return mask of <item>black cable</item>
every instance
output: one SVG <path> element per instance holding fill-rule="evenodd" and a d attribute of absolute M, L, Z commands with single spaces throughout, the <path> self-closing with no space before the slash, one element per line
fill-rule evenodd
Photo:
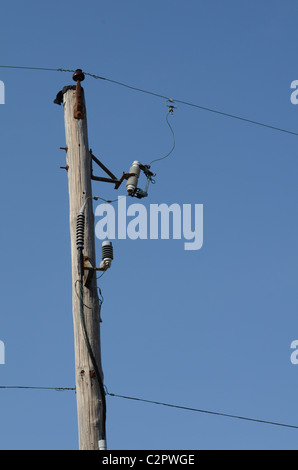
<path fill-rule="evenodd" d="M 275 422 L 258 419 L 251 418 L 235 415 L 223 413 L 200 409 L 178 405 L 162 402 L 150 400 L 134 397 L 111 393 L 104 387 L 105 394 L 112 397 L 119 398 L 141 402 L 151 404 L 164 406 L 172 408 L 195 412 L 212 415 L 225 417 L 242 420 L 258 423 L 271 425 L 288 428 L 294 429 L 298 429 L 298 426 Z M 63 391 L 76 391 L 76 388 L 66 387 L 43 387 L 21 386 L 0 386 L 0 389 L 15 389 L 40 390 Z"/>
<path fill-rule="evenodd" d="M 27 390 L 40 390 L 59 391 L 76 391 L 76 388 L 66 387 L 53 387 L 27 386 L 0 386 L 0 389 L 13 389 L 18 390 L 16 389 Z"/>
<path fill-rule="evenodd" d="M 65 72 L 75 72 L 75 70 L 68 70 L 60 68 L 49 68 L 39 67 L 21 66 L 14 66 L 4 65 L 0 65 L 0 68 L 15 69 L 33 70 L 42 71 L 46 71 Z"/>
<path fill-rule="evenodd" d="M 177 99 L 173 97 L 173 101 L 177 103 L 214 113 L 227 117 L 239 120 L 256 125 L 268 128 L 274 130 L 290 134 L 298 136 L 298 133 L 274 126 L 254 120 L 249 119 L 239 116 L 210 108 L 182 100 Z M 103 77 L 88 73 L 83 72 L 93 78 L 107 81 L 111 83 L 119 85 L 135 91 L 140 92 L 147 94 L 167 100 L 171 99 L 167 96 L 139 88 L 117 81 Z"/>
<path fill-rule="evenodd" d="M 172 135 L 173 141 L 173 143 L 171 149 L 165 156 L 158 158 L 152 160 L 149 164 L 151 167 L 152 163 L 163 160 L 170 156 L 173 151 L 174 151 L 176 143 L 175 139 L 175 135 L 172 127 L 168 119 L 168 118 L 171 113 L 169 111 L 166 117 L 166 121 L 170 129 Z"/>
<path fill-rule="evenodd" d="M 248 119 L 234 114 L 228 113 L 207 107 L 197 104 L 174 98 L 174 102 L 199 109 L 220 115 L 263 127 L 269 128 L 269 129 L 285 133 L 298 136 L 298 133 L 285 129 L 275 126 L 270 125 L 259 121 Z M 170 99 L 169 97 L 164 95 L 130 85 L 124 83 L 119 81 L 114 80 L 87 72 L 84 72 L 84 74 L 93 78 L 102 80 L 139 92 L 167 100 Z M 45 71 L 66 72 L 70 72 L 74 73 L 76 70 L 69 70 L 60 68 L 54 69 L 56 68 L 29 67 L 30 66 L 16 66 L 0 65 L 0 68 L 15 69 L 34 70 Z"/>
<path fill-rule="evenodd" d="M 121 82 L 96 75 L 88 73 L 89 72 L 84 72 L 84 74 L 96 79 L 104 80 L 111 83 L 136 91 L 151 95 L 157 97 L 162 98 L 168 100 L 169 98 L 167 96 L 153 92 L 132 86 Z"/>
<path fill-rule="evenodd" d="M 249 123 L 260 126 L 268 128 L 274 130 L 298 136 L 298 133 L 281 128 L 277 127 L 264 123 L 258 121 L 252 120 L 235 115 L 224 112 L 206 107 L 196 104 L 180 100 L 175 99 L 175 102 L 183 104 L 188 106 L 193 107 L 210 112 L 218 114 L 223 116 L 228 117 Z"/>
<path fill-rule="evenodd" d="M 194 408 L 161 402 L 133 397 L 116 394 L 110 393 L 106 390 L 106 394 L 112 397 L 122 398 L 124 399 L 142 402 L 147 403 L 169 407 L 178 409 L 191 411 L 201 413 L 225 417 L 242 420 L 253 422 L 283 427 L 295 429 L 298 429 L 298 426 L 291 425 L 280 423 L 269 421 L 258 419 L 249 418 L 241 416 L 211 411 Z"/>
<path fill-rule="evenodd" d="M 80 319 L 84 337 L 85 342 L 91 361 L 93 365 L 96 377 L 99 385 L 102 402 L 102 408 L 101 431 L 101 439 L 106 441 L 106 402 L 105 395 L 106 395 L 103 383 L 101 374 L 98 367 L 95 356 L 93 352 L 91 344 L 89 338 L 85 319 L 84 310 L 84 296 L 83 273 L 83 254 L 82 249 L 78 249 L 78 270 L 80 278 L 75 284 L 79 283 L 80 287 L 80 293 L 79 297 L 80 301 Z"/>

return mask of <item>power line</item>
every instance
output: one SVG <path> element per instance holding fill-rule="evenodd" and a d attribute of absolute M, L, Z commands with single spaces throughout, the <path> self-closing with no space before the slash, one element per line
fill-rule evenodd
<path fill-rule="evenodd" d="M 60 68 L 51 68 L 39 67 L 21 66 L 20 66 L 1 65 L 0 64 L 0 68 L 13 69 L 33 70 L 40 71 L 45 71 L 64 72 L 75 72 L 75 70 L 68 70 Z"/>
<path fill-rule="evenodd" d="M 21 390 L 39 390 L 58 391 L 76 391 L 76 388 L 66 387 L 50 387 L 30 386 L 0 386 L 0 389 Z"/>
<path fill-rule="evenodd" d="M 264 123 L 254 120 L 249 119 L 236 115 L 228 113 L 200 105 L 175 98 L 172 98 L 174 102 L 206 111 L 221 115 L 227 117 L 239 120 L 256 125 L 268 128 L 274 130 L 298 136 L 298 133 Z M 153 92 L 139 88 L 117 81 L 103 77 L 98 76 L 84 72 L 85 74 L 90 76 L 96 79 L 101 79 L 130 89 L 136 91 L 148 94 L 157 97 L 164 99 L 169 99 L 169 97 L 164 95 Z"/>
<path fill-rule="evenodd" d="M 183 105 L 199 109 L 227 117 L 263 127 L 280 132 L 298 136 L 298 133 L 282 128 L 275 126 L 259 121 L 250 119 L 237 115 L 229 113 L 215 109 L 207 107 L 194 103 L 174 98 L 174 101 Z M 167 100 L 170 99 L 168 96 L 158 93 L 147 90 L 105 77 L 89 73 L 90 72 L 84 72 L 84 74 L 91 77 L 95 79 L 103 80 L 108 82 L 114 84 L 142 93 L 146 94 Z M 36 67 L 24 66 L 18 66 L 0 65 L 0 68 L 13 69 L 33 70 L 40 71 L 70 72 L 74 73 L 76 71 L 71 69 L 55 68 Z"/>
<path fill-rule="evenodd" d="M 298 429 L 298 426 L 288 424 L 265 420 L 246 417 L 238 415 L 235 415 L 196 408 L 173 404 L 157 401 L 134 397 L 111 393 L 105 388 L 105 394 L 111 397 L 120 398 L 128 400 L 162 406 L 188 411 L 217 416 L 226 417 L 228 418 L 242 420 L 256 423 L 288 428 L 294 429 Z M 0 386 L 0 389 L 30 390 L 58 391 L 76 391 L 76 388 L 72 387 L 49 387 L 15 386 Z"/>
<path fill-rule="evenodd" d="M 106 392 L 109 396 L 147 403 L 169 407 L 184 410 L 200 413 L 225 417 L 242 420 L 258 423 L 284 427 L 289 428 L 298 429 L 298 426 L 291 425 L 285 424 L 269 421 L 259 419 L 255 419 L 241 416 L 211 411 L 172 404 L 161 402 L 133 397 L 120 395 Z"/>
<path fill-rule="evenodd" d="M 110 393 L 106 390 L 106 395 L 113 397 L 119 398 L 168 407 L 200 413 L 231 418 L 253 422 L 289 428 L 298 429 L 298 426 L 251 418 L 241 416 L 194 408 L 162 402 L 133 397 Z M 239 116 L 203 106 L 175 98 L 174 101 L 181 104 L 235 119 L 285 133 L 294 135 L 298 135 L 297 133 L 281 128 L 277 127 L 258 121 L 252 120 Z M 83 72 L 87 75 L 95 79 L 103 80 L 129 89 L 135 91 L 147 94 L 156 97 L 169 100 L 169 97 L 161 94 L 146 90 L 117 81 L 89 73 L 90 72 Z M 0 65 L 0 68 L 13 69 L 33 70 L 40 71 L 67 72 L 72 73 L 76 70 L 68 70 L 70 69 L 21 66 Z M 66 391 L 75 391 L 75 388 L 53 387 L 9 386 L 0 386 L 1 389 L 43 390 Z M 154 162 L 166 158 L 173 150 L 175 146 L 175 136 L 167 118 L 167 122 L 173 135 L 173 146 L 170 152 L 164 157 L 152 161 Z M 113 201 L 105 201 L 108 202 L 115 202 Z M 81 301 L 83 307 L 83 301 Z"/>

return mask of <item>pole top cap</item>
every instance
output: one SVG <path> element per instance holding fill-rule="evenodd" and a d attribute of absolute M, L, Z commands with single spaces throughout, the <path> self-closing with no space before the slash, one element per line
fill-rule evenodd
<path fill-rule="evenodd" d="M 82 70 L 81 69 L 77 69 L 74 73 L 73 76 L 73 80 L 76 81 L 83 81 L 85 78 L 85 76 Z"/>

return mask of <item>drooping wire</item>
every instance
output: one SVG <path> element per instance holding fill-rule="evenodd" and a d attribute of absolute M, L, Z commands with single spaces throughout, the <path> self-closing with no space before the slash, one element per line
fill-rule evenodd
<path fill-rule="evenodd" d="M 102 409 L 101 432 L 101 438 L 106 441 L 106 405 L 105 392 L 103 384 L 102 379 L 93 351 L 89 338 L 85 319 L 84 310 L 84 294 L 83 279 L 78 280 L 80 287 L 80 320 L 85 342 L 88 353 L 94 368 L 95 374 L 97 378 L 100 390 L 101 395 Z"/>
<path fill-rule="evenodd" d="M 99 297 L 100 308 L 102 304 L 103 304 L 104 300 L 104 298 L 100 287 L 98 285 L 98 291 L 100 298 Z"/>
<path fill-rule="evenodd" d="M 171 149 L 165 156 L 158 158 L 152 160 L 149 164 L 151 167 L 152 163 L 163 160 L 167 158 L 171 155 L 175 148 L 176 143 L 175 139 L 175 135 L 172 127 L 168 119 L 170 114 L 173 114 L 169 111 L 167 114 L 166 119 L 166 121 L 168 125 L 172 135 L 173 139 L 173 143 Z"/>
<path fill-rule="evenodd" d="M 103 271 L 97 278 L 98 281 L 106 272 L 107 271 Z"/>
<path fill-rule="evenodd" d="M 128 196 L 126 195 L 121 195 L 123 196 L 118 196 L 118 198 L 116 199 L 111 200 L 102 198 L 102 197 L 97 196 L 93 197 L 94 200 L 98 200 L 98 199 L 104 202 L 110 204 L 114 204 L 112 203 L 118 202 L 119 199 L 125 198 Z"/>
<path fill-rule="evenodd" d="M 87 197 L 77 217 L 77 229 L 76 233 L 77 247 L 77 263 L 78 277 L 74 287 L 79 299 L 79 313 L 81 326 L 86 347 L 94 369 L 95 375 L 97 379 L 100 391 L 101 399 L 101 403 L 102 419 L 100 420 L 101 430 L 101 440 L 106 440 L 106 400 L 102 377 L 89 339 L 85 316 L 85 307 L 87 307 L 84 302 L 84 258 L 83 254 L 84 244 L 84 232 L 85 228 L 84 226 L 85 220 L 84 213 L 88 200 L 93 198 L 91 197 Z M 79 296 L 77 290 L 77 284 L 79 284 Z M 101 305 L 99 301 L 99 314 Z"/>
<path fill-rule="evenodd" d="M 81 292 L 78 292 L 77 285 L 81 283 L 80 282 L 79 280 L 76 280 L 75 285 L 75 291 L 78 298 L 80 302 L 83 302 L 84 307 L 85 307 L 90 310 L 94 309 L 92 308 L 94 307 L 91 307 L 85 304 L 84 301 L 81 296 Z"/>

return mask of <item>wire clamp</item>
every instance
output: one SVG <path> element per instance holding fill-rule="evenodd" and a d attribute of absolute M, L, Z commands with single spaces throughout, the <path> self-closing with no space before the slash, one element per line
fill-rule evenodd
<path fill-rule="evenodd" d="M 176 104 L 173 99 L 168 99 L 166 104 L 169 109 L 169 113 L 173 115 L 174 111 L 174 109 L 178 109 L 177 108 Z"/>

